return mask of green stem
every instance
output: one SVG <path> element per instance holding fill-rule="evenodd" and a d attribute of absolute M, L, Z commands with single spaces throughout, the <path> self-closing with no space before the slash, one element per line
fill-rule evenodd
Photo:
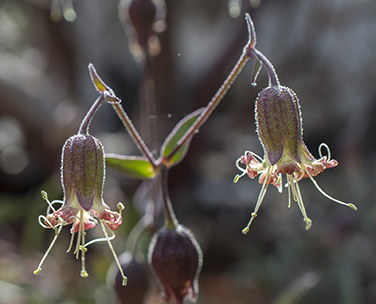
<path fill-rule="evenodd" d="M 244 48 L 241 56 L 231 72 L 225 80 L 221 87 L 218 90 L 201 114 L 190 128 L 179 141 L 176 148 L 164 159 L 170 160 L 181 147 L 183 145 L 191 140 L 194 135 L 205 122 L 206 121 L 223 98 L 239 74 L 250 57 L 248 52 L 249 46 L 248 48 L 249 42 Z"/>

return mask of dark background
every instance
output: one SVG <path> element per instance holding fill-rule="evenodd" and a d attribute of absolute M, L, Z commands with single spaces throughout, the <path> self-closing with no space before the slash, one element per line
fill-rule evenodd
<path fill-rule="evenodd" d="M 297 205 L 287 208 L 287 192 L 280 194 L 271 186 L 247 237 L 240 234 L 253 210 L 261 185 L 245 176 L 236 184 L 231 183 L 237 171 L 234 161 L 248 149 L 262 156 L 263 152 L 255 132 L 254 117 L 254 101 L 258 92 L 268 84 L 266 72 L 262 70 L 256 89 L 250 85 L 252 62 L 248 63 L 220 105 L 195 137 L 184 161 L 171 170 L 169 186 L 171 198 L 179 221 L 193 230 L 204 252 L 204 264 L 200 279 L 199 304 L 328 303 L 376 303 L 375 227 L 376 222 L 374 169 L 376 165 L 376 85 L 376 2 L 372 0 L 263 0 L 259 1 L 191 0 L 167 0 L 167 29 L 159 35 L 162 47 L 160 54 L 153 59 L 151 68 L 155 81 L 156 115 L 149 117 L 157 126 L 158 141 L 150 149 L 157 149 L 177 122 L 187 114 L 207 104 L 236 62 L 247 39 L 244 13 L 249 12 L 255 24 L 258 40 L 257 48 L 274 63 L 282 85 L 290 87 L 297 93 L 302 107 L 305 142 L 313 155 L 318 158 L 317 149 L 321 142 L 328 144 L 339 166 L 317 176 L 316 181 L 330 195 L 358 206 L 357 212 L 328 200 L 319 193 L 307 178 L 300 182 L 304 203 L 314 226 L 307 232 Z M 77 132 L 81 120 L 98 95 L 90 82 L 87 66 L 91 61 L 101 76 L 122 100 L 123 106 L 137 127 L 145 135 L 141 120 L 138 88 L 143 73 L 130 54 L 127 37 L 118 18 L 118 1 L 80 0 L 72 2 L 78 17 L 75 22 L 50 21 L 50 0 L 0 0 L 0 303 L 114 303 L 113 293 L 105 287 L 106 273 L 112 257 L 107 245 L 93 244 L 87 255 L 89 279 L 79 278 L 80 262 L 66 252 L 69 240 L 69 228 L 65 228 L 39 275 L 32 273 L 54 235 L 38 225 L 38 214 L 45 214 L 47 206 L 40 196 L 41 189 L 48 191 L 51 200 L 63 198 L 59 176 L 61 147 L 67 138 Z M 119 200 L 126 205 L 124 221 L 113 243 L 118 253 L 123 251 L 126 236 L 140 215 L 134 207 L 133 196 L 140 183 L 108 170 L 105 189 L 105 200 L 114 210 Z M 106 151 L 134 155 L 139 153 L 109 105 L 103 105 L 92 122 L 91 133 L 102 141 Z M 157 303 L 158 290 L 153 282 L 147 303 Z M 102 235 L 99 227 L 91 235 Z M 146 241 L 141 247 L 146 251 Z"/>

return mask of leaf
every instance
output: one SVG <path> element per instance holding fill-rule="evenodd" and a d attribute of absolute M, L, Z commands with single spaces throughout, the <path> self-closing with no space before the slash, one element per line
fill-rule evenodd
<path fill-rule="evenodd" d="M 98 92 L 102 93 L 106 91 L 111 91 L 111 90 L 102 80 L 99 76 L 93 64 L 91 62 L 88 66 L 89 71 L 91 79 L 95 87 Z"/>
<path fill-rule="evenodd" d="M 177 124 L 165 140 L 162 146 L 161 151 L 161 155 L 163 158 L 163 162 L 168 166 L 172 166 L 178 164 L 184 157 L 189 147 L 190 140 L 184 144 L 177 150 L 174 152 L 175 149 L 178 148 L 178 144 L 180 140 L 190 128 L 194 123 L 200 115 L 204 108 L 201 108 L 189 114 L 182 119 Z"/>
<path fill-rule="evenodd" d="M 95 88 L 99 93 L 103 93 L 104 98 L 106 102 L 111 104 L 120 103 L 121 99 L 115 96 L 115 95 L 111 88 L 105 84 L 96 71 L 95 67 L 91 62 L 88 66 L 89 71 L 92 82 Z"/>
<path fill-rule="evenodd" d="M 113 169 L 119 172 L 124 174 L 129 177 L 139 179 L 150 179 L 155 178 L 156 172 L 152 164 L 145 157 L 131 156 L 127 156 L 110 153 L 105 154 L 106 159 L 106 163 L 108 167 Z"/>

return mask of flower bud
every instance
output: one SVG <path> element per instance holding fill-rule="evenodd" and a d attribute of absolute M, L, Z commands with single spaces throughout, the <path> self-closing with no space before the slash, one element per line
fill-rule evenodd
<path fill-rule="evenodd" d="M 280 86 L 271 86 L 262 90 L 259 94 L 256 100 L 255 116 L 257 125 L 257 130 L 259 138 L 265 150 L 268 159 L 271 165 L 275 165 L 285 153 L 289 158 L 300 162 L 301 152 L 300 146 L 302 141 L 302 123 L 300 107 L 297 96 L 294 91 L 286 87 Z M 299 170 L 293 164 L 291 168 L 284 168 L 287 172 L 279 172 L 291 174 Z"/>
<path fill-rule="evenodd" d="M 62 159 L 61 176 L 64 193 L 65 198 L 70 199 L 72 195 L 76 195 L 80 206 L 86 211 L 89 211 L 93 206 L 94 196 L 102 197 L 102 191 L 104 180 L 105 166 L 103 148 L 99 140 L 90 135 L 82 134 L 78 134 L 69 138 L 65 143 L 62 154 Z"/>
<path fill-rule="evenodd" d="M 152 34 L 153 30 L 153 25 L 155 20 L 156 14 L 157 9 L 154 3 L 150 0 L 132 0 L 128 11 L 130 19 L 135 30 L 137 34 L 138 43 L 143 49 L 147 49 L 148 39 L 151 34 Z"/>
<path fill-rule="evenodd" d="M 136 61 L 141 61 L 145 59 L 144 57 L 145 53 L 154 56 L 158 55 L 160 51 L 160 43 L 157 34 L 163 31 L 166 27 L 165 21 L 166 9 L 164 1 L 144 0 L 121 0 L 119 3 L 119 18 L 128 37 L 129 41 L 129 47 L 132 55 Z"/>
<path fill-rule="evenodd" d="M 201 250 L 192 232 L 187 228 L 179 224 L 175 229 L 161 228 L 153 237 L 149 247 L 148 259 L 151 266 L 160 286 L 163 291 L 163 299 L 167 302 L 177 304 L 181 304 L 186 297 L 192 301 L 197 301 L 198 285 L 197 281 L 201 268 L 203 259 Z"/>

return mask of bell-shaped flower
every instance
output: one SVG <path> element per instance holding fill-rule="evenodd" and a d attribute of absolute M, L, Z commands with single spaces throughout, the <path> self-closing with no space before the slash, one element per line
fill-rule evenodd
<path fill-rule="evenodd" d="M 149 247 L 148 259 L 154 273 L 163 292 L 163 300 L 168 303 L 178 304 L 182 304 L 185 298 L 195 302 L 197 298 L 198 288 L 197 280 L 202 266 L 202 252 L 192 232 L 187 228 L 179 224 L 171 229 L 167 227 L 161 228 L 153 237 Z"/>
<path fill-rule="evenodd" d="M 276 186 L 281 193 L 282 191 L 282 174 L 285 173 L 287 178 L 286 186 L 288 189 L 288 206 L 291 206 L 291 196 L 299 207 L 306 225 L 306 231 L 313 225 L 311 220 L 307 215 L 298 183 L 303 177 L 309 177 L 317 189 L 326 197 L 336 202 L 350 207 L 356 211 L 356 207 L 352 204 L 343 202 L 333 198 L 324 192 L 319 186 L 313 177 L 324 171 L 325 169 L 335 167 L 339 163 L 335 160 L 330 158 L 330 151 L 327 145 L 321 144 L 319 150 L 320 158 L 316 159 L 311 155 L 303 141 L 303 132 L 301 111 L 298 99 L 294 91 L 278 84 L 269 86 L 261 91 L 256 100 L 255 115 L 258 137 L 264 149 L 264 160 L 252 152 L 248 151 L 236 161 L 236 166 L 243 173 L 235 177 L 234 182 L 237 182 L 240 177 L 246 174 L 252 179 L 260 174 L 259 181 L 262 186 L 254 211 L 248 224 L 243 230 L 244 235 L 248 232 L 251 224 L 257 213 L 265 195 L 269 184 Z M 328 156 L 322 156 L 321 149 L 323 147 L 327 148 Z"/>
<path fill-rule="evenodd" d="M 98 241 L 108 241 L 111 250 L 114 254 L 116 261 L 117 259 L 110 242 L 114 237 L 113 231 L 117 230 L 122 222 L 121 212 L 124 208 L 121 203 L 118 204 L 119 212 L 111 211 L 104 201 L 102 196 L 105 174 L 105 161 L 103 147 L 99 140 L 88 134 L 82 134 L 80 133 L 71 137 L 66 141 L 62 150 L 61 169 L 61 180 L 64 193 L 64 197 L 63 201 L 54 201 L 50 203 L 46 193 L 42 191 L 42 195 L 49 205 L 46 216 L 39 216 L 39 222 L 45 228 L 51 228 L 55 230 L 55 237 L 37 269 L 34 273 L 36 274 L 40 272 L 41 266 L 56 240 L 63 226 L 72 225 L 71 232 L 72 236 L 68 252 L 71 248 L 75 234 L 78 233 L 74 254 L 78 257 L 81 251 L 82 269 L 80 275 L 87 278 L 88 274 L 85 267 L 85 253 L 88 245 Z M 92 240 L 92 241 L 85 243 L 86 230 L 95 227 L 99 221 L 106 238 Z M 56 203 L 60 203 L 63 205 L 57 210 L 52 206 Z M 108 237 L 106 227 L 110 229 L 112 236 Z"/>
<path fill-rule="evenodd" d="M 56 211 L 46 216 L 45 223 L 47 226 L 56 227 L 61 219 L 65 225 L 72 224 L 72 233 L 78 232 L 82 223 L 84 230 L 95 227 L 97 221 L 94 219 L 104 220 L 111 230 L 116 230 L 122 222 L 122 218 L 119 213 L 111 211 L 107 205 L 103 201 L 102 191 L 105 175 L 105 167 L 103 147 L 99 140 L 90 135 L 82 134 L 78 134 L 69 138 L 65 143 L 62 154 L 61 179 L 64 192 L 64 199 L 62 207 Z M 84 213 L 81 220 L 80 212 Z"/>

